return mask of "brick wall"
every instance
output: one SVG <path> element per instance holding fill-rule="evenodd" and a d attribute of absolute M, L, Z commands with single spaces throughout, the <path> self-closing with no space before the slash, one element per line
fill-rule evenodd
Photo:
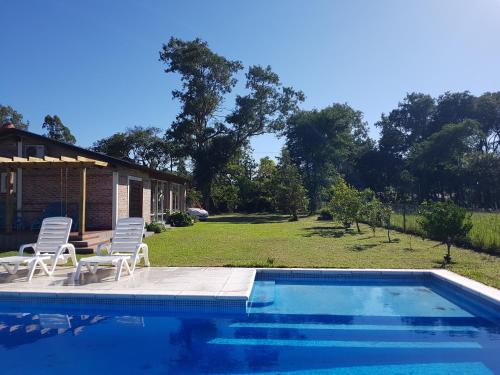
<path fill-rule="evenodd" d="M 50 207 L 53 214 L 61 214 L 61 201 L 63 206 L 63 212 L 67 210 L 69 216 L 78 218 L 81 183 L 80 170 L 68 168 L 67 176 L 64 168 L 61 177 L 61 169 L 34 170 L 23 170 L 23 215 L 25 224 L 30 227 L 33 220 L 40 218 L 45 208 Z M 108 169 L 87 169 L 87 213 L 86 228 L 90 230 L 105 229 L 111 228 L 112 218 L 112 171 Z"/>

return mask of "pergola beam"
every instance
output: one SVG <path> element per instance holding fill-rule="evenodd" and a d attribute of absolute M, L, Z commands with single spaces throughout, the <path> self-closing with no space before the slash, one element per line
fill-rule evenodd
<path fill-rule="evenodd" d="M 58 158 L 46 156 L 42 158 L 32 157 L 25 158 L 21 157 L 11 157 L 13 158 L 0 157 L 0 168 L 14 169 L 17 168 L 59 168 L 63 167 L 70 168 L 74 167 L 81 168 L 103 167 L 107 167 L 108 163 L 103 161 L 87 158 L 82 156 L 78 156 L 75 158 L 62 156 Z"/>

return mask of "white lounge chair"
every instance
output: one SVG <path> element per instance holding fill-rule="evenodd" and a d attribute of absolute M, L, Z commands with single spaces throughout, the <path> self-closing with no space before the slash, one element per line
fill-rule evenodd
<path fill-rule="evenodd" d="M 149 267 L 148 247 L 142 240 L 144 233 L 144 219 L 140 218 L 127 218 L 118 220 L 116 227 L 113 234 L 112 241 L 110 244 L 99 245 L 96 250 L 97 255 L 81 259 L 75 274 L 75 280 L 79 280 L 82 267 L 86 266 L 89 272 L 93 274 L 97 272 L 99 265 L 111 265 L 116 267 L 116 281 L 119 281 L 124 268 L 130 276 L 134 271 L 136 266 L 143 257 L 145 265 Z M 102 255 L 104 249 L 108 249 L 108 255 Z"/>
<path fill-rule="evenodd" d="M 19 256 L 0 257 L 0 266 L 3 266 L 8 273 L 15 274 L 21 265 L 26 265 L 28 269 L 28 274 L 27 278 L 30 282 L 38 265 L 42 269 L 45 274 L 50 275 L 54 274 L 55 269 L 58 264 L 66 264 L 69 259 L 72 259 L 73 266 L 77 267 L 77 261 L 74 246 L 68 242 L 70 232 L 73 219 L 65 217 L 51 217 L 43 220 L 36 243 L 22 245 L 19 250 Z M 34 255 L 28 256 L 24 254 L 25 249 L 30 247 L 34 249 Z"/>

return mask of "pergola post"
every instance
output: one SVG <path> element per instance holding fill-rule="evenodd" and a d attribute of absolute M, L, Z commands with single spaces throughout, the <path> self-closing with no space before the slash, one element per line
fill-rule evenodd
<path fill-rule="evenodd" d="M 12 233 L 13 219 L 13 206 L 14 198 L 13 200 L 14 188 L 14 173 L 9 169 L 7 174 L 6 189 L 6 208 L 5 232 L 8 234 Z"/>
<path fill-rule="evenodd" d="M 82 236 L 85 232 L 86 210 L 86 168 L 84 167 L 80 169 L 81 185 L 80 193 L 79 216 L 79 235 Z"/>

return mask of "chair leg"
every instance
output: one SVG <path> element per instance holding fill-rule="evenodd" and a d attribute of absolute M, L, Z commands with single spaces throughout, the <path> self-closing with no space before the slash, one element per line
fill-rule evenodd
<path fill-rule="evenodd" d="M 33 259 L 35 260 L 31 260 L 28 264 L 28 274 L 27 279 L 29 283 L 32 279 L 36 270 L 37 264 L 38 266 L 39 260 L 37 259 Z"/>
<path fill-rule="evenodd" d="M 82 263 L 79 263 L 76 270 L 74 277 L 75 280 L 79 280 L 81 271 Z"/>
<path fill-rule="evenodd" d="M 20 264 L 18 263 L 12 265 L 12 268 L 10 267 L 11 265 L 3 263 L 2 264 L 2 265 L 7 272 L 12 275 L 16 273 L 17 273 Z"/>
<path fill-rule="evenodd" d="M 148 247 L 149 246 L 145 245 L 143 251 L 144 262 L 146 267 L 149 267 L 150 265 L 150 263 L 148 253 Z"/>
<path fill-rule="evenodd" d="M 125 263 L 127 262 L 122 259 L 120 259 L 117 264 L 116 266 L 117 268 L 115 277 L 115 281 L 119 281 L 120 280 L 123 267 L 123 263 L 125 262 Z"/>

